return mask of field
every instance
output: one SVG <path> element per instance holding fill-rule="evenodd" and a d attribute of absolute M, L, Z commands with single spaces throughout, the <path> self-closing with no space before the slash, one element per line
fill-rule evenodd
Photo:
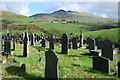
<path fill-rule="evenodd" d="M 93 16 L 88 14 L 82 13 L 84 14 L 73 13 L 66 16 L 69 16 L 70 17 L 65 19 L 67 20 L 71 20 L 69 18 L 74 21 L 74 20 L 80 20 L 80 23 L 64 23 L 47 21 L 43 19 L 40 19 L 32 18 L 4 11 L 3 14 L 2 18 L 0 18 L 0 21 L 2 21 L 2 26 L 0 24 L 0 26 L 2 29 L 0 33 L 1 34 L 5 35 L 9 32 L 11 35 L 16 34 L 21 34 L 27 31 L 29 34 L 34 33 L 38 35 L 44 34 L 45 36 L 52 35 L 52 34 L 57 37 L 61 37 L 63 33 L 67 33 L 69 38 L 77 36 L 79 37 L 80 36 L 80 32 L 83 31 L 84 39 L 88 38 L 87 37 L 103 39 L 107 39 L 115 41 L 118 41 L 119 39 L 119 34 L 118 32 L 120 29 L 117 24 L 117 20 L 115 19 L 106 18 L 102 18 L 98 16 Z M 45 74 L 44 76 L 45 70 L 45 52 L 49 50 L 49 44 L 47 41 L 47 47 L 45 48 L 41 47 L 40 42 L 36 42 L 37 45 L 35 46 L 29 46 L 29 52 L 30 56 L 28 57 L 22 57 L 23 53 L 23 45 L 18 43 L 17 44 L 17 49 L 14 51 L 12 51 L 12 55 L 8 57 L 8 60 L 5 56 L 0 56 L 1 59 L 2 57 L 2 60 L 7 60 L 7 63 L 4 64 L 8 64 L 13 62 L 10 60 L 14 59 L 17 60 L 18 63 L 14 65 L 11 66 L 0 66 L 2 72 L 0 74 L 1 74 L 3 78 L 11 78 L 11 80 L 17 78 L 17 79 L 26 80 L 34 80 L 31 78 L 34 78 L 38 80 L 41 78 L 45 78 Z M 117 76 L 118 75 L 109 75 L 106 73 L 105 73 L 92 69 L 92 57 L 90 54 L 89 50 L 84 48 L 78 48 L 77 50 L 73 49 L 69 49 L 69 51 L 68 55 L 59 54 L 61 53 L 61 44 L 59 43 L 55 43 L 55 48 L 54 52 L 57 54 L 58 58 L 58 70 L 59 78 L 68 79 L 75 79 L 75 80 L 80 78 L 84 80 L 86 78 L 89 80 L 103 79 L 114 80 L 118 79 Z M 117 62 L 119 61 L 111 61 L 110 64 L 110 71 L 118 73 L 117 70 L 118 69 Z M 23 63 L 26 64 L 26 72 L 22 72 L 20 69 L 20 67 Z M 70 15 L 75 15 L 71 17 Z M 78 16 L 82 18 L 80 18 L 78 19 Z M 76 16 L 76 19 L 71 19 L 74 18 L 75 18 Z M 85 43 L 85 47 L 87 46 Z M 2 65 L 2 63 L 0 63 L 0 65 Z M 56 15 L 57 17 L 56 13 L 54 16 Z M 11 49 L 13 47 L 12 45 Z M 118 55 L 120 54 L 115 54 Z M 41 57 L 41 61 L 40 59 Z"/>
<path fill-rule="evenodd" d="M 68 33 L 70 35 L 72 33 L 74 34 L 71 36 L 77 36 L 75 35 L 79 36 L 81 29 L 84 33 L 84 37 L 85 39 L 89 36 L 95 38 L 97 37 L 101 39 L 107 38 L 114 41 L 118 41 L 118 32 L 119 28 L 109 29 L 103 30 L 91 31 L 91 28 L 94 28 L 91 26 L 87 26 L 79 24 L 67 24 L 55 23 L 51 23 L 46 21 L 42 21 L 38 19 L 35 19 L 31 18 L 33 19 L 28 18 L 24 19 L 25 18 L 5 18 L 5 19 L 13 21 L 15 21 L 15 23 L 11 23 L 17 27 L 22 28 L 26 25 L 34 25 L 41 28 L 46 31 L 50 33 L 50 34 L 54 34 L 56 36 L 60 36 L 64 33 Z M 22 30 L 18 29 L 19 30 L 10 28 L 9 31 L 11 34 L 15 33 L 19 34 L 19 33 L 21 34 L 23 32 L 28 31 L 36 33 L 37 35 L 41 34 L 41 31 L 39 30 L 32 30 L 24 29 L 25 30 L 20 29 Z M 8 29 L 4 29 L 2 32 L 2 34 L 5 34 L 6 33 Z M 10 25 L 12 24 L 8 24 L 8 26 Z M 97 34 L 94 34 L 95 33 Z"/>
<path fill-rule="evenodd" d="M 59 44 L 55 44 L 55 48 L 56 47 L 54 51 L 56 52 L 59 60 L 58 61 L 58 68 L 59 78 L 69 78 L 73 79 L 84 78 L 82 79 L 87 78 L 92 80 L 94 78 L 109 78 L 113 80 L 118 76 L 114 75 L 116 76 L 109 75 L 105 73 L 100 72 L 92 69 L 92 56 L 90 56 L 90 53 L 88 49 L 80 48 L 77 50 L 73 49 L 69 49 L 69 53 L 68 55 L 58 54 L 61 52 L 61 48 Z M 32 78 L 44 78 L 45 66 L 45 53 L 48 49 L 48 42 L 46 48 L 42 48 L 41 45 L 35 46 L 30 46 L 29 50 L 30 57 L 21 57 L 23 54 L 23 46 L 17 46 L 17 50 L 16 51 L 12 51 L 12 55 L 8 58 L 13 58 L 17 60 L 18 62 L 18 64 L 12 66 L 6 67 L 2 67 L 2 77 L 6 78 L 8 77 L 19 78 L 23 80 L 25 79 Z M 113 72 L 117 72 L 117 61 L 111 61 L 110 65 L 111 67 L 111 69 L 109 69 Z M 20 66 L 24 63 L 26 64 L 26 69 L 27 69 L 25 73 L 20 71 L 19 70 Z M 43 60 L 39 61 L 40 57 Z M 40 51 L 40 52 L 38 51 L 39 49 Z M 3 59 L 5 59 L 4 56 Z"/>

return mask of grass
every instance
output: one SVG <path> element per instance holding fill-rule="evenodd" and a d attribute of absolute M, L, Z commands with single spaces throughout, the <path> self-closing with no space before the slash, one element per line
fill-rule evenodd
<path fill-rule="evenodd" d="M 0 18 L 27 18 L 29 17 L 25 16 L 18 14 L 6 11 L 0 10 Z"/>
<path fill-rule="evenodd" d="M 118 41 L 118 29 L 120 28 L 110 29 L 102 30 L 94 31 L 90 31 L 90 30 L 92 26 L 88 26 L 77 24 L 69 24 L 53 23 L 49 23 L 44 21 L 38 20 L 40 19 L 22 18 L 4 18 L 6 19 L 13 20 L 11 21 L 15 21 L 17 22 L 12 24 L 16 24 L 20 26 L 18 27 L 24 27 L 24 25 L 33 25 L 33 24 L 39 27 L 40 27 L 45 30 L 52 34 L 54 34 L 56 36 L 60 36 L 64 33 L 69 33 L 67 34 L 74 33 L 74 35 L 79 35 L 81 30 L 83 30 L 84 34 L 84 38 L 87 38 L 89 36 L 94 38 L 98 37 L 99 38 L 103 38 L 101 39 L 107 38 L 114 41 Z M 12 29 L 10 30 L 9 30 L 11 34 L 16 33 L 21 34 L 23 32 L 28 31 L 33 32 L 32 30 L 27 30 L 29 29 L 23 30 L 16 30 Z M 33 31 L 35 32 L 33 33 L 39 34 L 42 32 L 38 31 Z M 4 31 L 1 33 L 6 34 L 6 30 L 2 30 Z M 31 22 L 33 21 L 33 23 L 29 23 Z"/>
<path fill-rule="evenodd" d="M 68 55 L 58 54 L 61 52 L 61 48 L 59 44 L 56 44 L 55 47 L 57 47 L 54 51 L 56 52 L 59 59 L 58 62 L 58 68 L 59 78 L 115 78 L 118 76 L 111 76 L 105 73 L 100 72 L 92 69 L 92 56 L 88 55 L 87 56 L 87 52 L 89 55 L 89 51 L 88 49 L 80 48 L 77 50 L 73 49 L 69 49 L 69 53 Z M 48 50 L 49 46 L 47 42 L 47 46 L 46 48 L 42 48 L 41 45 L 35 46 L 31 46 L 29 47 L 30 53 L 29 51 L 30 57 L 19 57 L 23 55 L 23 46 L 17 46 L 17 50 L 12 52 L 12 55 L 8 58 L 15 58 L 19 63 L 17 65 L 6 67 L 2 67 L 2 76 L 5 77 L 16 76 L 16 78 L 22 78 L 22 80 L 29 78 L 43 78 L 46 76 L 44 75 L 45 69 L 45 52 Z M 117 61 L 111 61 L 111 71 L 113 71 L 117 72 Z M 25 63 L 27 69 L 25 73 L 20 71 L 19 70 L 20 66 L 24 63 Z M 39 61 L 39 59 L 40 58 L 43 60 Z M 39 49 L 40 51 L 40 52 L 38 51 Z"/>
<path fill-rule="evenodd" d="M 119 36 L 118 38 L 119 35 L 118 30 L 119 32 L 120 28 L 116 28 L 114 29 L 110 29 L 104 30 L 94 31 L 84 32 L 85 38 L 89 36 L 94 38 L 99 37 L 97 38 L 108 39 L 115 41 L 118 41 Z"/>

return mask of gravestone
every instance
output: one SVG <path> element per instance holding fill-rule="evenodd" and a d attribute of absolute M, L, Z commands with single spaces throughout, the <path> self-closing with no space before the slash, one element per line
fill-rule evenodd
<path fill-rule="evenodd" d="M 97 46 L 98 46 L 99 39 L 97 38 L 95 38 L 96 47 Z"/>
<path fill-rule="evenodd" d="M 55 52 L 51 50 L 50 50 L 46 52 L 45 55 L 46 60 L 45 69 L 45 78 L 48 79 L 54 80 L 58 80 L 58 58 Z"/>
<path fill-rule="evenodd" d="M 49 44 L 50 42 L 49 47 L 49 48 L 54 50 L 54 43 L 55 41 L 53 36 L 51 36 L 50 39 Z"/>
<path fill-rule="evenodd" d="M 22 38 L 21 36 L 22 41 L 22 45 L 23 43 L 25 34 L 23 33 L 21 34 Z"/>
<path fill-rule="evenodd" d="M 35 45 L 35 42 L 34 44 L 35 40 L 35 37 L 33 33 L 31 35 L 31 45 Z"/>
<path fill-rule="evenodd" d="M 6 56 L 11 55 L 11 39 L 12 39 L 10 35 L 9 36 L 9 32 L 6 37 L 5 35 L 4 44 L 4 50 L 7 54 L 8 55 Z"/>
<path fill-rule="evenodd" d="M 99 40 L 97 45 L 97 49 L 102 49 L 102 40 Z"/>
<path fill-rule="evenodd" d="M 77 41 L 76 37 L 73 37 L 72 40 L 72 49 L 77 49 Z"/>
<path fill-rule="evenodd" d="M 42 46 L 42 47 L 46 47 L 46 40 L 43 38 L 41 42 L 40 42 Z"/>
<path fill-rule="evenodd" d="M 28 32 L 25 32 L 24 40 L 23 44 L 24 42 L 23 51 L 23 57 L 29 57 L 29 41 Z"/>
<path fill-rule="evenodd" d="M 62 36 L 62 40 L 61 41 L 62 45 L 62 49 L 61 53 L 64 54 L 68 54 L 68 36 L 65 32 Z"/>
<path fill-rule="evenodd" d="M 88 43 L 87 50 L 88 48 L 90 52 L 90 50 L 95 50 L 95 40 L 92 38 L 87 38 L 87 45 Z"/>
<path fill-rule="evenodd" d="M 26 72 L 26 65 L 24 64 L 22 64 L 20 68 L 21 71 Z"/>
<path fill-rule="evenodd" d="M 79 47 L 84 47 L 83 42 L 83 31 L 81 31 L 80 38 L 80 42 Z"/>
<path fill-rule="evenodd" d="M 107 58 L 100 56 L 93 56 L 93 69 L 100 71 L 105 72 L 109 74 L 110 74 L 110 60 Z"/>
<path fill-rule="evenodd" d="M 120 79 L 120 60 L 118 63 L 118 76 Z"/>
<path fill-rule="evenodd" d="M 113 60 L 114 56 L 113 55 L 113 46 L 111 41 L 109 40 L 105 40 L 103 41 L 102 42 L 102 56 L 107 58 L 111 60 Z"/>

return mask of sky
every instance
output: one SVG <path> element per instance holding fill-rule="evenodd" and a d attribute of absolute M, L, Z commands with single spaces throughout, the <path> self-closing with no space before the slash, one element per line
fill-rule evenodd
<path fill-rule="evenodd" d="M 88 13 L 104 17 L 116 19 L 118 18 L 118 2 L 104 2 L 104 0 L 102 2 L 102 0 L 98 2 L 86 2 L 88 1 L 84 2 L 74 1 L 75 2 L 68 0 L 70 1 L 61 1 L 63 2 L 58 1 L 54 1 L 48 2 L 50 1 L 45 2 L 41 1 L 42 2 L 34 1 L 27 2 L 21 1 L 22 2 L 16 1 L 18 2 L 14 1 L 10 1 L 12 2 L 8 1 L 10 2 L 4 1 L 0 2 L 0 10 L 3 10 L 15 13 L 20 14 L 27 16 L 29 16 L 39 13 L 51 13 L 58 10 L 62 9 L 67 11 L 68 10 L 84 13 Z"/>

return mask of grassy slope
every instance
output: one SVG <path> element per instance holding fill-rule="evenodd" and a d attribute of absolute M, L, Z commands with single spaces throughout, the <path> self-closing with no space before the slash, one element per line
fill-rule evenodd
<path fill-rule="evenodd" d="M 85 23 L 99 23 L 97 22 L 104 23 L 108 23 L 112 21 L 113 22 L 117 22 L 119 21 L 109 18 L 105 18 L 91 14 L 86 13 L 72 12 L 67 12 L 67 14 L 65 15 L 61 14 L 60 16 L 60 13 L 51 14 L 48 16 L 49 15 L 45 16 L 47 15 L 39 16 L 33 16 L 40 19 L 42 19 L 50 21 L 54 19 L 59 20 L 64 20 L 62 19 L 69 21 L 73 21 L 73 20 L 77 21 L 75 20 Z M 62 15 L 62 16 L 61 17 L 61 15 Z"/>
<path fill-rule="evenodd" d="M 18 14 L 6 11 L 0 10 L 0 18 L 28 18 L 28 17 Z"/>
<path fill-rule="evenodd" d="M 13 24 L 17 24 L 24 25 L 26 24 L 29 25 L 33 24 L 42 28 L 49 31 L 49 32 L 54 34 L 55 35 L 60 36 L 64 33 L 68 33 L 68 34 L 73 32 L 75 35 L 79 35 L 80 31 L 82 30 L 84 31 L 84 35 L 85 39 L 89 34 L 89 36 L 94 38 L 96 37 L 100 37 L 104 38 L 107 37 L 112 40 L 117 41 L 118 39 L 118 30 L 117 28 L 115 29 L 102 30 L 96 31 L 89 31 L 89 30 L 91 26 L 87 26 L 75 24 L 66 24 L 54 23 L 50 23 L 44 22 L 38 19 L 29 18 L 23 19 L 25 18 L 4 18 L 7 19 L 12 20 L 18 22 Z M 16 32 L 20 32 L 21 33 L 26 31 L 20 31 L 16 30 Z M 31 21 L 37 21 L 33 23 L 28 23 Z M 39 33 L 37 32 L 37 34 L 41 34 Z M 13 33 L 13 30 L 9 30 L 12 31 Z M 4 30 L 3 33 L 5 34 Z"/>
<path fill-rule="evenodd" d="M 94 37 L 102 37 L 103 39 L 107 39 L 106 38 L 110 39 L 114 41 L 118 41 L 118 36 L 119 36 L 118 32 L 120 29 L 120 28 L 116 28 L 114 29 L 110 29 L 104 30 L 94 31 L 84 32 L 85 37 L 89 37 L 88 36 L 96 38 Z"/>
<path fill-rule="evenodd" d="M 58 64 L 58 68 L 59 78 L 114 78 L 118 76 L 111 76 L 105 73 L 100 72 L 92 69 L 92 57 L 88 55 L 84 55 L 85 53 L 89 53 L 89 51 L 88 50 L 79 48 L 78 50 L 70 49 L 69 50 L 69 54 L 67 55 L 57 54 L 59 58 Z M 17 46 L 17 50 L 12 52 L 13 53 L 11 57 L 10 55 L 10 58 L 15 58 L 19 63 L 17 65 L 8 67 L 3 67 L 3 71 L 2 76 L 5 77 L 16 76 L 18 78 L 24 78 L 21 80 L 24 80 L 26 78 L 41 78 L 39 77 L 44 78 L 45 76 L 44 77 L 45 61 L 45 51 L 49 50 L 48 49 L 48 45 L 47 43 L 47 48 L 43 48 L 39 46 L 30 46 L 29 51 L 30 49 L 30 57 L 28 58 L 22 57 L 18 57 L 23 54 L 23 47 L 21 46 Z M 117 72 L 117 61 L 111 61 L 111 71 L 113 71 Z M 18 70 L 23 63 L 27 64 L 26 65 L 27 71 L 25 73 Z M 59 53 L 61 52 L 61 47 L 58 45 L 55 46 L 59 48 L 55 48 L 54 52 Z M 42 59 L 42 60 L 40 63 L 39 60 L 40 56 Z M 42 51 L 38 52 L 38 50 L 39 49 Z"/>

